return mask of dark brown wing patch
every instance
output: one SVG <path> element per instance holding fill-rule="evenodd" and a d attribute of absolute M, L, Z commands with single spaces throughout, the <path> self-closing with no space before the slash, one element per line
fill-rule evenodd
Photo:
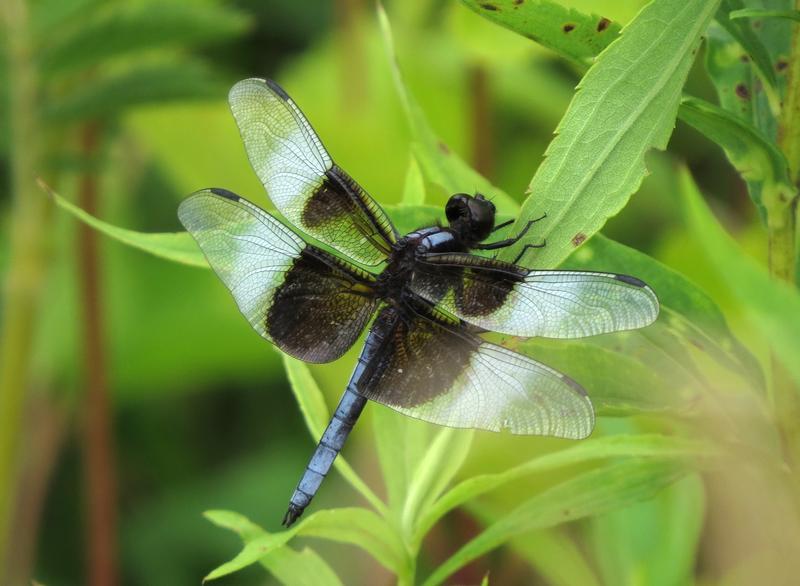
<path fill-rule="evenodd" d="M 438 303 L 452 290 L 454 296 L 453 303 L 458 315 L 476 317 L 490 315 L 499 309 L 505 302 L 517 283 L 523 280 L 529 271 L 515 265 L 491 259 L 461 253 L 459 254 L 430 254 L 422 258 L 412 284 L 412 289 L 431 302 Z"/>
<path fill-rule="evenodd" d="M 369 247 L 374 248 L 387 255 L 391 252 L 391 245 L 397 238 L 394 229 L 371 198 L 340 168 L 333 166 L 325 175 L 320 186 L 309 196 L 304 205 L 301 218 L 301 227 L 325 241 L 340 246 L 344 243 L 363 251 L 363 255 L 369 254 Z"/>
<path fill-rule="evenodd" d="M 491 314 L 501 307 L 516 284 L 521 279 L 494 271 L 471 267 L 461 269 L 461 274 L 456 284 L 455 293 L 456 306 L 464 316 L 483 316 Z"/>
<path fill-rule="evenodd" d="M 328 362 L 341 356 L 357 339 L 376 307 L 376 301 L 364 276 L 337 264 L 337 260 L 319 249 L 307 247 L 286 274 L 284 281 L 276 290 L 265 321 L 265 328 L 268 335 L 282 350 L 304 361 L 316 363 Z"/>
<path fill-rule="evenodd" d="M 456 380 L 466 369 L 473 353 L 477 348 L 480 340 L 467 334 L 461 336 L 455 335 L 443 325 L 416 315 L 407 316 L 392 307 L 382 311 L 372 329 L 382 338 L 381 348 L 372 355 L 369 377 L 358 389 L 365 396 L 391 406 L 402 407 L 413 407 L 427 402 L 434 398 L 451 390 Z"/>

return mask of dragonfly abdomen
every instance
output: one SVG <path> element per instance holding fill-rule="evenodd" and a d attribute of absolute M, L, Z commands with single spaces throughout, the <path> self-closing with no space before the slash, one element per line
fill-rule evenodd
<path fill-rule="evenodd" d="M 352 381 L 342 397 L 301 479 L 290 500 L 289 507 L 284 517 L 282 524 L 287 527 L 291 526 L 302 514 L 316 493 L 344 444 L 366 403 L 367 399 L 356 393 Z"/>

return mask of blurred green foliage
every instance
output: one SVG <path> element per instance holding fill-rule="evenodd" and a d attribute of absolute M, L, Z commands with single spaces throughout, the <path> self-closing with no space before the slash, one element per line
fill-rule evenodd
<path fill-rule="evenodd" d="M 765 252 L 786 243 L 783 229 L 796 208 L 797 163 L 785 138 L 791 121 L 779 107 L 800 85 L 790 83 L 792 25 L 786 18 L 728 18 L 732 9 L 792 9 L 789 0 L 602 0 L 386 1 L 386 16 L 360 0 L 289 2 L 39 0 L 13 3 L 28 8 L 29 53 L 15 53 L 12 34 L 0 46 L 0 206 L 0 267 L 13 276 L 16 256 L 8 250 L 20 192 L 12 170 L 27 155 L 61 207 L 41 209 L 44 277 L 26 377 L 27 406 L 19 412 L 22 474 L 0 469 L 0 483 L 19 487 L 12 512 L 16 533 L 6 553 L 9 576 L 50 584 L 86 583 L 87 488 L 82 469 L 85 417 L 84 314 L 76 216 L 102 232 L 100 274 L 119 492 L 120 580 L 126 584 L 193 584 L 212 572 L 223 584 L 481 583 L 514 584 L 789 584 L 800 545 L 797 410 L 800 297 L 795 286 L 769 278 L 783 274 Z M 588 389 L 601 417 L 592 439 L 580 442 L 436 429 L 371 404 L 308 516 L 289 531 L 275 531 L 294 484 L 349 374 L 355 354 L 314 369 L 280 356 L 252 332 L 220 284 L 204 264 L 174 216 L 179 200 L 199 188 L 222 185 L 268 208 L 270 204 L 249 165 L 224 97 L 234 81 L 251 75 L 276 78 L 302 107 L 335 159 L 385 207 L 402 232 L 435 220 L 450 192 L 478 190 L 494 195 L 504 217 L 556 217 L 530 238 L 547 236 L 548 247 L 526 258 L 528 265 L 628 272 L 652 284 L 662 303 L 661 318 L 646 330 L 568 342 L 503 340 L 575 377 Z M 14 81 L 22 70 L 36 76 L 36 150 L 10 138 L 19 115 Z M 76 207 L 86 175 L 98 182 L 100 197 L 93 218 Z M 79 138 L 89 124 L 103 129 L 97 151 L 87 157 Z M 27 177 L 25 196 L 45 198 Z"/>

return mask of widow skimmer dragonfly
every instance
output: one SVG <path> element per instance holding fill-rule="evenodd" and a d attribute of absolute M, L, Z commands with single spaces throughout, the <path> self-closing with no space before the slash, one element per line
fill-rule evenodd
<path fill-rule="evenodd" d="M 510 223 L 495 226 L 495 206 L 482 195 L 453 194 L 445 208 L 448 226 L 434 225 L 400 236 L 381 207 L 347 174 L 335 164 L 297 105 L 276 82 L 250 78 L 234 85 L 228 98 L 250 161 L 278 211 L 298 231 L 336 252 L 309 243 L 279 220 L 247 200 L 224 189 L 203 189 L 181 202 L 178 218 L 199 244 L 212 268 L 231 292 L 241 312 L 260 335 L 291 356 L 313 364 L 338 360 L 355 342 L 375 315 L 348 385 L 292 497 L 282 524 L 288 527 L 303 513 L 321 484 L 368 400 L 373 400 L 409 416 L 445 426 L 579 439 L 589 436 L 594 426 L 594 410 L 586 392 L 577 382 L 544 364 L 483 339 L 480 334 L 489 331 L 524 337 L 576 338 L 646 326 L 656 319 L 659 307 L 655 294 L 644 282 L 623 274 L 532 269 L 469 253 L 473 250 L 494 250 L 516 244 L 532 221 L 516 237 L 485 243 L 492 233 Z"/>

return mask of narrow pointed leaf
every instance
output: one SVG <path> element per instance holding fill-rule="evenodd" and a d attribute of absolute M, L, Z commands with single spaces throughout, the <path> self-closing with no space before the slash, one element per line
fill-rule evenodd
<path fill-rule="evenodd" d="M 757 18 L 782 18 L 800 22 L 800 11 L 794 10 L 776 10 L 754 9 L 740 9 L 730 12 L 729 17 L 731 20 L 748 18 L 750 19 Z"/>
<path fill-rule="evenodd" d="M 402 527 L 409 536 L 414 530 L 414 523 L 429 507 L 432 502 L 437 498 L 458 471 L 467 455 L 474 435 L 472 431 L 444 428 L 438 432 L 426 453 L 414 471 L 410 482 L 402 518 Z"/>
<path fill-rule="evenodd" d="M 653 148 L 664 149 L 673 129 L 683 86 L 702 36 L 716 9 L 717 2 L 705 0 L 664 0 L 647 5 L 623 31 L 619 38 L 602 53 L 580 83 L 578 90 L 547 151 L 545 159 L 532 179 L 529 189 L 532 194 L 523 205 L 517 225 L 518 230 L 528 220 L 548 214 L 536 231 L 536 241 L 546 240 L 548 246 L 538 251 L 537 262 L 543 267 L 556 267 L 573 251 L 602 227 L 607 219 L 619 212 L 639 186 L 646 173 L 644 155 Z M 513 259 L 520 249 L 519 244 L 500 255 L 507 260 Z"/>
<path fill-rule="evenodd" d="M 430 180 L 452 193 L 477 191 L 495 197 L 495 203 L 501 212 L 507 212 L 517 207 L 516 201 L 494 185 L 464 162 L 461 158 L 439 139 L 428 123 L 424 113 L 408 89 L 403 80 L 394 47 L 394 43 L 388 18 L 383 8 L 379 5 L 378 14 L 384 42 L 394 78 L 397 91 L 407 115 L 415 141 L 413 151 Z"/>
<path fill-rule="evenodd" d="M 765 220 L 773 214 L 778 214 L 793 201 L 796 194 L 785 157 L 775 144 L 754 127 L 733 114 L 717 106 L 696 98 L 684 98 L 682 119 L 722 148 L 731 163 L 747 182 L 751 198 Z"/>
<path fill-rule="evenodd" d="M 688 170 L 683 169 L 680 177 L 681 193 L 685 208 L 686 218 L 693 235 L 702 246 L 702 250 L 714 264 L 718 276 L 727 286 L 754 327 L 761 331 L 794 379 L 800 384 L 800 363 L 797 359 L 800 354 L 800 295 L 784 283 L 771 279 L 766 270 L 745 254 L 714 217 L 704 201 Z M 775 308 L 782 308 L 778 313 Z"/>
<path fill-rule="evenodd" d="M 748 54 L 752 60 L 754 67 L 762 81 L 774 114 L 778 112 L 780 108 L 777 86 L 777 80 L 769 52 L 759 36 L 752 28 L 748 20 L 731 19 L 730 14 L 738 10 L 745 9 L 744 0 L 722 0 L 716 18 L 717 22 L 735 39 Z"/>
<path fill-rule="evenodd" d="M 464 480 L 449 490 L 423 515 L 418 524 L 418 534 L 423 535 L 444 515 L 455 508 L 481 495 L 531 474 L 540 473 L 567 466 L 617 457 L 636 457 L 642 459 L 687 459 L 702 458 L 710 454 L 706 447 L 698 443 L 671 437 L 655 435 L 621 435 L 588 440 L 559 451 L 540 456 L 500 473 L 477 476 Z"/>
<path fill-rule="evenodd" d="M 642 461 L 632 458 L 580 474 L 533 497 L 487 528 L 459 550 L 443 564 L 424 582 L 424 586 L 435 586 L 442 583 L 456 571 L 471 561 L 499 546 L 514 537 L 536 529 L 550 527 L 578 519 L 614 510 L 634 502 L 651 498 L 661 490 L 687 473 L 688 469 L 685 463 L 672 460 Z"/>
<path fill-rule="evenodd" d="M 405 180 L 402 198 L 402 204 L 407 206 L 424 205 L 425 197 L 425 188 L 424 179 L 417 159 L 412 155 L 410 158 Z"/>
<path fill-rule="evenodd" d="M 110 58 L 121 55 L 167 47 L 183 47 L 205 43 L 218 43 L 244 31 L 249 21 L 243 12 L 211 3 L 188 3 L 174 2 L 166 3 L 146 2 L 125 4 L 121 3 L 110 6 L 90 6 L 84 10 L 79 26 L 62 23 L 58 29 L 52 30 L 43 39 L 43 48 L 38 56 L 43 70 L 48 75 L 58 74 L 107 63 Z"/>
<path fill-rule="evenodd" d="M 306 548 L 299 552 L 287 546 L 284 546 L 273 550 L 268 554 L 259 558 L 259 562 L 271 572 L 280 582 L 289 586 L 314 586 L 318 584 L 336 586 L 342 583 L 324 560 L 310 548 Z M 237 533 L 245 544 L 264 535 L 266 531 L 242 515 L 231 511 L 214 510 L 205 512 L 205 517 L 219 527 L 225 528 Z"/>
<path fill-rule="evenodd" d="M 286 586 L 342 586 L 342 582 L 330 566 L 312 549 L 307 547 L 298 552 L 290 547 L 286 546 L 275 550 L 269 555 L 262 557 L 260 562 L 278 581 Z"/>
<path fill-rule="evenodd" d="M 363 549 L 388 569 L 396 572 L 405 555 L 402 545 L 396 535 L 381 517 L 366 509 L 360 508 L 344 508 L 319 511 L 302 520 L 290 529 L 274 533 L 254 530 L 255 525 L 249 522 L 245 523 L 240 520 L 233 527 L 229 523 L 235 514 L 217 511 L 206 513 L 207 518 L 213 522 L 222 521 L 221 526 L 237 531 L 237 527 L 246 526 L 246 531 L 240 534 L 245 544 L 243 549 L 231 560 L 218 567 L 207 575 L 204 580 L 212 580 L 231 574 L 257 562 L 274 551 L 283 547 L 295 536 L 315 537 L 335 542 L 353 544 Z"/>
<path fill-rule="evenodd" d="M 224 94 L 224 85 L 219 77 L 203 62 L 186 58 L 178 60 L 138 65 L 122 72 L 97 74 L 91 83 L 76 85 L 71 91 L 48 103 L 44 109 L 43 116 L 50 123 L 73 123 L 88 119 L 111 118 L 134 106 L 178 100 L 182 101 L 215 99 Z"/>
<path fill-rule="evenodd" d="M 40 186 L 51 196 L 57 205 L 96 230 L 120 242 L 162 258 L 183 264 L 205 268 L 209 268 L 207 261 L 189 233 L 185 232 L 173 233 L 145 233 L 124 229 L 102 221 L 87 213 L 50 189 L 46 184 L 40 181 Z"/>

